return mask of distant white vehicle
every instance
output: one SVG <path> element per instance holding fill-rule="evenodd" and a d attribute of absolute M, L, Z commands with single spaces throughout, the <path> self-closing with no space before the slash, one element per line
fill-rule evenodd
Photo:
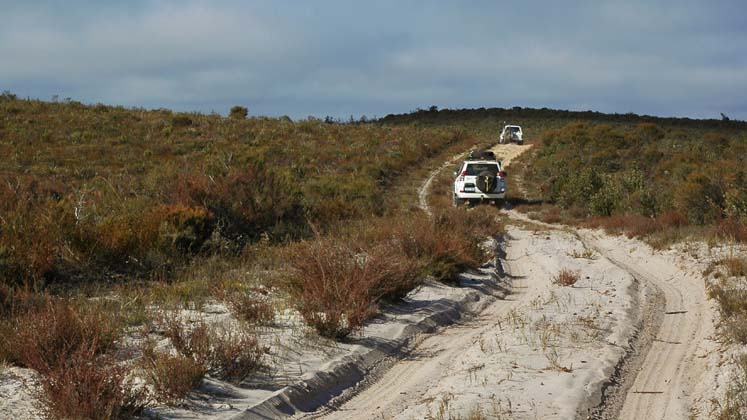
<path fill-rule="evenodd" d="M 508 142 L 509 143 L 513 141 L 519 144 L 523 144 L 523 133 L 521 127 L 517 125 L 505 125 L 500 135 L 499 142 L 503 144 Z"/>
<path fill-rule="evenodd" d="M 500 162 L 496 160 L 493 152 L 485 152 L 472 155 L 462 164 L 458 172 L 455 172 L 455 176 L 453 197 L 454 205 L 459 206 L 465 202 L 474 203 L 487 201 L 499 205 L 503 202 L 506 192 L 506 184 L 505 180 L 506 174 L 503 170 Z"/>

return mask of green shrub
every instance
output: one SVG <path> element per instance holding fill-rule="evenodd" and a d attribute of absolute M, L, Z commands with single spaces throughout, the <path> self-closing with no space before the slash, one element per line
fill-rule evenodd
<path fill-rule="evenodd" d="M 240 106 L 236 105 L 238 106 L 233 106 L 230 110 L 229 117 L 231 118 L 238 119 L 242 119 L 246 118 L 248 114 L 248 110 L 246 107 Z"/>

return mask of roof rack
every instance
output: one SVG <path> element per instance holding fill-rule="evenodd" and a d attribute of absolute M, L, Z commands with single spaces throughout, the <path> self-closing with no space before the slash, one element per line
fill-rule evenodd
<path fill-rule="evenodd" d="M 497 160 L 494 152 L 489 150 L 476 150 L 470 152 L 468 158 L 470 160 Z"/>

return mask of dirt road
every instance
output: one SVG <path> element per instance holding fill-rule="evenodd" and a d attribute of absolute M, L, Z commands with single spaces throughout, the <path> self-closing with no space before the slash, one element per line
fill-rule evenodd
<path fill-rule="evenodd" d="M 707 304 L 701 273 L 672 253 L 655 251 L 638 241 L 597 232 L 546 225 L 541 229 L 511 227 L 507 238 L 505 264 L 511 293 L 507 299 L 496 301 L 471 320 L 427 337 L 410 355 L 382 373 L 369 386 L 348 396 L 343 404 L 326 408 L 310 415 L 332 419 L 363 418 L 462 418 L 477 414 L 490 418 L 564 418 L 684 419 L 693 414 L 690 408 L 707 376 L 706 355 L 711 352 L 714 312 Z M 563 267 L 581 274 L 579 282 L 571 288 L 550 284 L 552 278 Z M 497 145 L 493 150 L 506 166 L 529 146 Z M 429 184 L 439 171 L 434 171 L 420 190 L 421 204 L 426 211 Z M 521 224 L 529 222 L 527 216 L 510 210 L 507 215 Z"/>
<path fill-rule="evenodd" d="M 633 277 L 604 259 L 580 259 L 572 255 L 582 252 L 583 244 L 572 234 L 560 231 L 540 232 L 518 228 L 509 228 L 510 239 L 504 261 L 511 294 L 504 300 L 496 301 L 470 320 L 428 337 L 405 359 L 397 363 L 372 384 L 338 407 L 321 411 L 312 416 L 328 419 L 378 418 L 391 419 L 453 419 L 479 415 L 489 418 L 572 418 L 585 415 L 602 399 L 598 391 L 613 369 L 611 361 L 621 358 L 624 352 L 620 345 L 632 334 L 633 315 L 626 309 L 632 306 L 628 295 L 611 292 L 615 288 L 633 287 Z M 563 288 L 551 284 L 551 278 L 562 267 L 571 267 L 584 274 L 576 288 Z M 603 337 L 598 331 L 609 331 L 609 337 Z M 579 352 L 580 347 L 587 349 L 588 353 Z"/>
<path fill-rule="evenodd" d="M 714 334 L 714 312 L 708 301 L 701 274 L 687 269 L 683 262 L 638 245 L 635 241 L 586 232 L 585 241 L 615 264 L 634 275 L 637 280 L 648 284 L 660 292 L 665 303 L 656 309 L 661 323 L 656 328 L 656 335 L 647 349 L 640 349 L 642 360 L 637 371 L 625 373 L 634 377 L 632 385 L 624 394 L 621 410 L 618 415 L 610 411 L 610 418 L 631 419 L 689 419 L 691 405 L 699 396 L 699 385 L 705 382 L 708 376 L 706 358 L 712 350 L 713 341 L 708 338 Z"/>

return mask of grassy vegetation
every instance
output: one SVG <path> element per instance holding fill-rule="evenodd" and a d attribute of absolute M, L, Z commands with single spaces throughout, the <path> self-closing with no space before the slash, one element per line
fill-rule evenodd
<path fill-rule="evenodd" d="M 0 152 L 5 158 L 0 163 L 0 276 L 1 283 L 38 285 L 51 282 L 94 281 L 124 277 L 169 278 L 196 255 L 238 251 L 263 237 L 277 243 L 310 236 L 309 222 L 321 228 L 341 220 L 383 215 L 391 210 L 393 197 L 387 193 L 396 179 L 449 146 L 468 140 L 460 130 L 422 130 L 405 127 L 327 124 L 313 119 L 296 122 L 285 119 L 251 118 L 224 118 L 217 115 L 183 114 L 164 110 L 150 111 L 95 105 L 18 100 L 7 94 L 0 99 Z"/>
<path fill-rule="evenodd" d="M 323 336 L 341 338 L 361 328 L 365 321 L 376 314 L 378 302 L 402 298 L 429 275 L 441 281 L 450 282 L 458 272 L 479 266 L 491 253 L 480 245 L 487 235 L 496 234 L 503 229 L 494 209 L 479 209 L 466 213 L 449 207 L 438 209 L 432 220 L 418 209 L 394 217 L 372 219 L 349 225 L 326 236 L 302 242 L 288 248 L 286 252 L 290 267 L 284 287 L 289 293 L 291 302 L 309 324 Z"/>
<path fill-rule="evenodd" d="M 589 224 L 623 230 L 635 236 L 648 236 L 659 233 L 672 235 L 672 231 L 700 232 L 711 236 L 740 241 L 747 241 L 747 174 L 746 170 L 747 138 L 743 131 L 702 132 L 694 129 L 674 128 L 664 129 L 648 122 L 629 127 L 576 123 L 557 130 L 548 130 L 541 138 L 541 144 L 529 157 L 524 175 L 539 193 L 542 201 L 561 207 L 563 219 L 582 220 Z M 550 217 L 558 216 L 558 212 L 549 212 Z"/>
<path fill-rule="evenodd" d="M 485 252 L 466 243 L 458 244 L 438 229 L 451 215 L 431 220 L 408 207 L 415 201 L 412 191 L 435 162 L 472 146 L 476 139 L 460 129 L 429 129 L 371 124 L 331 124 L 313 119 L 294 122 L 288 119 L 248 118 L 246 110 L 236 107 L 228 118 L 207 115 L 25 100 L 4 93 L 0 100 L 0 153 L 8 158 L 0 161 L 0 326 L 4 339 L 0 345 L 0 361 L 36 369 L 43 377 L 45 404 L 55 418 L 126 418 L 152 400 L 176 405 L 207 375 L 239 383 L 260 368 L 267 348 L 255 337 L 255 326 L 272 324 L 279 299 L 298 310 L 321 334 L 338 339 L 360 328 L 381 300 L 401 298 L 420 283 L 425 273 L 449 280 L 457 270 L 481 263 Z M 208 301 L 224 302 L 237 322 L 229 328 L 200 323 L 191 325 L 177 315 L 182 308 L 200 309 Z M 141 347 L 132 347 L 133 326 L 151 332 Z M 134 388 L 131 381 L 135 375 L 145 379 L 149 389 Z M 121 354 L 140 354 L 137 364 L 122 363 Z M 344 286 L 353 291 L 352 298 L 334 293 Z M 332 271 L 314 276 L 316 264 Z M 475 227 L 464 223 L 461 232 L 476 232 Z M 409 236 L 414 222 L 423 229 Z M 154 337 L 169 344 L 155 347 Z"/>

